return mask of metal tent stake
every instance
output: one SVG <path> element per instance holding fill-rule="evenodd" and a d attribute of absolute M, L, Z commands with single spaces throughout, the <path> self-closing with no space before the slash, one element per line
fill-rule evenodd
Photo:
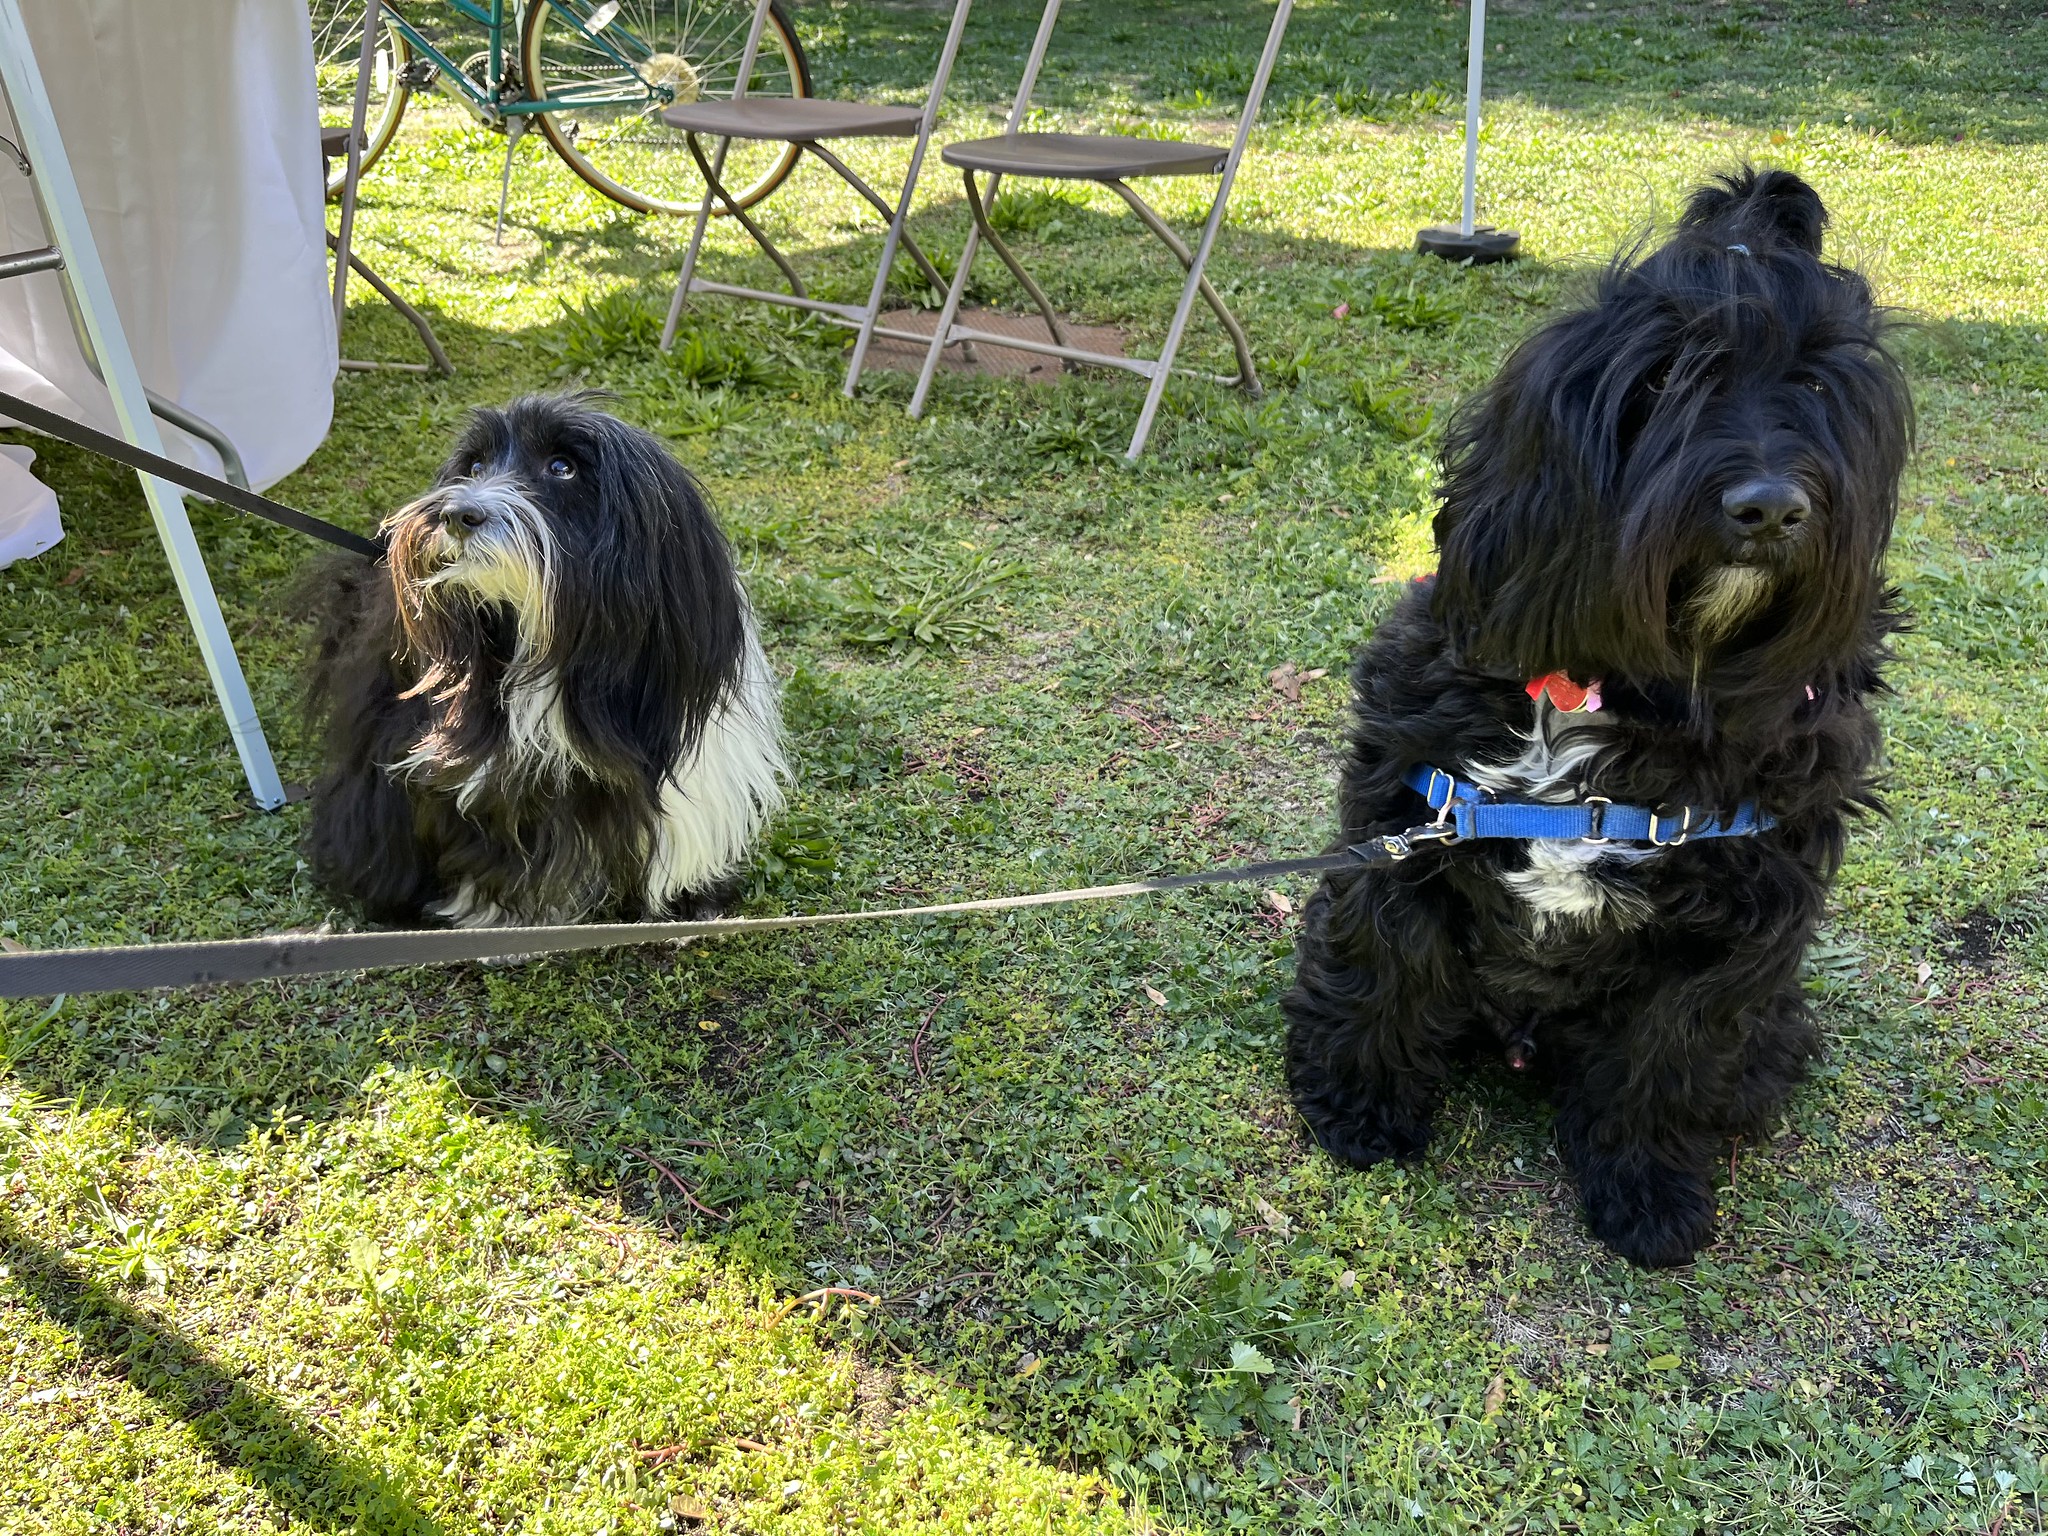
<path fill-rule="evenodd" d="M 133 445 L 162 455 L 163 444 L 110 289 L 17 0 L 0 0 L 0 78 L 34 177 L 45 222 L 72 289 L 84 331 L 99 362 L 123 436 Z M 139 479 L 256 804 L 265 810 L 282 806 L 286 797 L 178 490 L 146 473 Z"/>
<path fill-rule="evenodd" d="M 1486 0 L 1470 0 L 1470 17 L 1464 146 L 1464 171 L 1461 221 L 1458 227 L 1432 226 L 1417 232 L 1417 250 L 1453 261 L 1480 264 L 1510 260 L 1518 254 L 1519 234 L 1476 223 L 1476 183 L 1484 53 Z"/>

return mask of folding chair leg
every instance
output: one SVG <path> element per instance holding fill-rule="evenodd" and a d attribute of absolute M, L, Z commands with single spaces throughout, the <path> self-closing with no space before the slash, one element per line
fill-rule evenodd
<path fill-rule="evenodd" d="M 919 176 L 961 42 L 971 0 L 957 0 L 929 91 L 895 209 L 883 210 L 889 226 L 870 298 L 849 362 L 842 392 L 849 398 L 853 397 L 878 321 L 899 244 L 909 252 L 933 287 L 945 286 L 939 273 L 904 229 L 910 213 Z"/>
<path fill-rule="evenodd" d="M 659 349 L 665 353 L 671 349 L 694 277 L 695 269 L 711 213 L 714 195 L 708 184 L 705 195 L 695 220 L 691 237 L 686 250 L 677 285 L 668 310 L 659 342 Z M 722 164 L 730 140 L 722 140 L 716 163 Z"/>
<path fill-rule="evenodd" d="M 1237 383 L 1256 398 L 1262 393 L 1247 337 L 1242 327 L 1204 274 L 1197 278 L 1200 293 L 1230 337 L 1236 356 L 1239 372 Z M 1106 183 L 1120 195 L 1152 232 L 1173 252 L 1187 272 L 1193 273 L 1194 254 L 1164 220 L 1130 188 L 1120 180 Z"/>
<path fill-rule="evenodd" d="M 1204 270 L 1213 248 L 1258 109 L 1268 85 L 1295 0 L 1279 0 L 1239 121 L 1232 146 L 1223 166 L 1218 187 L 1189 268 L 1187 278 L 1126 457 L 1134 462 L 1145 446 L 1197 293 L 1201 290 Z M 1233 342 L 1238 345 L 1241 367 L 1255 390 L 1256 378 L 1239 335 L 1233 332 Z"/>
<path fill-rule="evenodd" d="M 1206 285 L 1203 272 L 1228 192 L 1228 178 L 1213 204 L 1200 247 L 1187 261 L 1187 276 L 1169 330 L 1152 375 L 1145 400 L 1125 457 L 1135 463 L 1145 447 L 1170 376 L 1173 362 L 1183 338 L 1195 299 Z M 1256 392 L 1256 378 L 1240 330 L 1227 322 L 1238 350 L 1241 371 Z M 1154 215 L 1148 221 L 1178 253 L 1186 248 Z M 1220 314 L 1225 313 L 1219 297 L 1212 300 Z"/>
<path fill-rule="evenodd" d="M 879 277 L 874 292 L 877 304 L 893 260 L 896 244 L 911 255 L 933 287 L 944 288 L 946 281 L 917 245 L 902 224 L 908 213 L 907 197 L 898 209 L 892 209 L 885 199 L 832 153 L 816 142 L 803 146 L 835 171 L 846 183 L 867 200 L 889 225 L 889 238 L 885 245 Z"/>
<path fill-rule="evenodd" d="M 1069 345 L 1065 331 L 1056 311 L 1048 298 L 1015 257 L 988 221 L 986 211 L 974 182 L 972 170 L 963 173 L 970 210 L 977 229 L 1032 298 L 1045 320 L 1054 343 L 1063 346 Z"/>
<path fill-rule="evenodd" d="M 950 285 L 908 409 L 911 419 L 921 419 L 938 365 L 957 317 L 978 248 L 980 225 L 978 221 L 970 229 L 953 279 Z"/>
<path fill-rule="evenodd" d="M 881 257 L 842 386 L 842 395 L 852 399 L 883 306 L 887 284 L 899 247 L 909 254 L 933 288 L 945 287 L 945 280 L 904 228 L 922 157 L 922 141 L 915 152 L 895 208 L 838 157 L 815 142 L 805 146 L 869 203 L 887 222 L 887 232 Z"/>
<path fill-rule="evenodd" d="M 713 198 L 731 146 L 731 137 L 721 138 L 715 159 L 715 174 L 707 178 L 707 190 L 699 211 L 659 342 L 659 349 L 664 353 L 671 350 L 682 310 L 687 301 L 712 208 Z M 756 0 L 738 68 L 733 96 L 736 101 L 744 97 L 756 64 L 769 8 L 768 0 Z M 693 157 L 703 164 L 692 136 L 689 141 Z"/>
<path fill-rule="evenodd" d="M 398 293 L 352 251 L 348 258 L 349 267 L 370 285 L 372 289 L 412 325 L 429 355 L 433 371 L 445 376 L 453 376 L 454 369 L 429 321 L 419 310 Z M 330 249 L 338 251 L 338 238 L 332 232 L 327 236 Z"/>
<path fill-rule="evenodd" d="M 712 165 L 705 157 L 695 134 L 685 134 L 686 142 L 711 191 L 725 207 L 728 213 L 742 226 L 782 272 L 796 298 L 808 298 L 808 292 L 796 270 L 760 227 L 737 202 L 723 185 Z M 810 145 L 799 145 L 800 149 L 814 148 Z"/>

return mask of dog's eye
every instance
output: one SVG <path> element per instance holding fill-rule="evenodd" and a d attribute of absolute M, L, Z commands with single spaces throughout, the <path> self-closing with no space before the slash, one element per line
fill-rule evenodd
<path fill-rule="evenodd" d="M 550 459 L 546 467 L 547 474 L 554 478 L 567 479 L 574 478 L 576 472 L 575 465 L 567 458 L 559 455 Z"/>
<path fill-rule="evenodd" d="M 1805 380 L 1805 387 L 1816 394 L 1824 396 L 1829 393 L 1825 383 L 1817 379 Z"/>
<path fill-rule="evenodd" d="M 472 478 L 481 477 L 484 471 L 484 462 L 480 459 L 473 459 L 469 466 L 469 473 Z"/>

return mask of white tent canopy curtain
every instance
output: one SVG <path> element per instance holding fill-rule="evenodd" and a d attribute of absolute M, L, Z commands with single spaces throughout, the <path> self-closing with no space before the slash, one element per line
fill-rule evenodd
<path fill-rule="evenodd" d="M 1417 232 L 1417 250 L 1453 261 L 1480 264 L 1514 259 L 1519 253 L 1518 233 L 1476 223 L 1478 153 L 1486 29 L 1486 0 L 1469 0 L 1469 16 L 1462 204 L 1460 222 L 1454 226 L 1430 226 Z"/>
<path fill-rule="evenodd" d="M 0 148 L 0 252 L 62 251 L 63 267 L 0 280 L 0 390 L 206 471 L 265 487 L 299 467 L 327 435 L 339 349 L 328 292 L 323 183 L 311 38 L 305 0 L 179 0 L 174 4 L 137 4 L 132 0 L 0 0 L 0 59 L 8 94 L 0 128 L 34 175 Z M 282 790 L 177 491 L 148 477 L 144 487 L 206 665 L 259 805 L 279 804 Z M 53 532 L 47 490 L 12 462 L 0 468 L 0 531 L 11 509 L 32 500 L 46 547 Z"/>

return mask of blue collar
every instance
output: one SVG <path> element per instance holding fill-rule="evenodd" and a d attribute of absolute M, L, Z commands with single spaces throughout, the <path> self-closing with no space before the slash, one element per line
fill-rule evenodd
<path fill-rule="evenodd" d="M 1438 824 L 1454 828 L 1458 839 L 1588 840 L 1648 843 L 1657 847 L 1673 847 L 1698 839 L 1752 835 L 1776 826 L 1776 819 L 1746 801 L 1726 819 L 1689 807 L 1666 811 L 1615 803 L 1595 795 L 1573 804 L 1496 801 L 1480 788 L 1424 763 L 1406 771 L 1404 779 L 1438 814 Z"/>

